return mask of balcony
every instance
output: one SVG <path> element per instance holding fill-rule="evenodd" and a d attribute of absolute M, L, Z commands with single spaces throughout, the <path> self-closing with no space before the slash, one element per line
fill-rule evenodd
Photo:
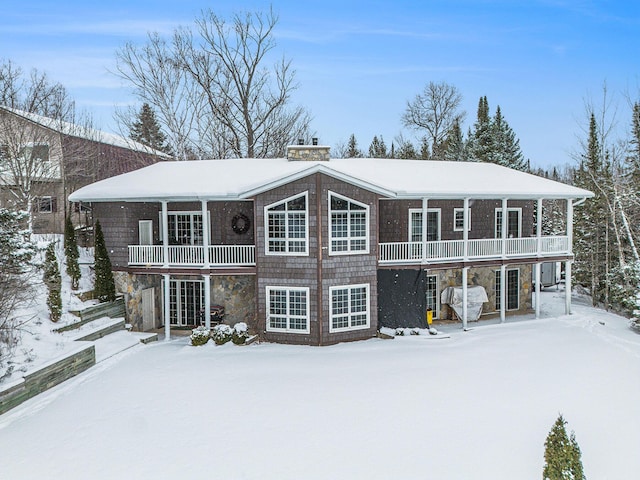
<path fill-rule="evenodd" d="M 465 256 L 465 240 L 436 241 L 428 242 L 395 242 L 379 244 L 379 264 L 406 264 L 439 263 L 468 260 L 478 260 L 502 258 L 513 259 L 536 256 L 570 255 L 571 253 L 568 236 L 548 236 L 547 237 L 507 238 L 504 243 L 504 252 L 502 239 L 475 239 L 467 241 L 467 251 Z M 423 256 L 423 244 L 426 249 Z"/>
<path fill-rule="evenodd" d="M 199 246 L 184 245 L 167 247 L 168 261 L 164 262 L 164 247 L 160 245 L 129 245 L 128 249 L 129 257 L 128 262 L 129 266 L 145 266 L 196 267 L 205 267 L 205 247 Z M 238 267 L 255 266 L 255 245 L 216 245 L 208 247 L 208 263 L 211 268 L 222 267 Z"/>

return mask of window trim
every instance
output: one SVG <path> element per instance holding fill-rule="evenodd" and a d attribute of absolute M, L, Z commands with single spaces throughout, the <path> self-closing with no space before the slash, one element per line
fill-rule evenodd
<path fill-rule="evenodd" d="M 265 289 L 265 313 L 266 321 L 265 328 L 267 332 L 303 334 L 310 334 L 310 291 L 309 287 L 274 286 L 273 286 L 266 286 Z M 275 328 L 270 326 L 270 320 L 271 314 L 270 310 L 271 296 L 274 291 L 286 291 L 286 311 L 287 309 L 286 319 L 287 327 L 283 329 L 281 328 Z M 293 317 L 289 314 L 290 306 L 290 298 L 289 293 L 294 292 L 304 292 L 306 300 L 306 310 L 304 318 L 306 319 L 306 329 L 294 329 L 290 328 L 290 322 L 292 318 L 301 318 L 297 316 Z"/>
<path fill-rule="evenodd" d="M 422 238 L 418 240 L 413 240 L 413 215 L 418 214 L 422 215 L 422 208 L 410 208 L 409 211 L 408 234 L 408 238 L 409 242 L 422 242 Z M 442 241 L 442 229 L 441 225 L 442 223 L 442 219 L 441 208 L 437 208 L 428 208 L 426 213 L 437 213 L 437 223 L 438 227 L 437 234 L 437 241 Z M 422 230 L 421 229 L 420 237 L 422 237 Z"/>
<path fill-rule="evenodd" d="M 438 319 L 440 315 L 440 297 L 439 293 L 440 289 L 440 282 L 439 275 L 435 274 L 426 275 L 426 279 L 433 277 L 435 278 L 435 309 L 432 309 L 433 315 L 432 319 Z M 426 297 L 425 300 L 425 306 L 429 307 L 426 304 Z M 425 298 L 427 292 L 425 288 Z"/>
<path fill-rule="evenodd" d="M 264 218 L 264 236 L 265 246 L 264 244 L 265 255 L 272 256 L 309 256 L 309 198 L 308 191 L 304 191 L 273 203 L 264 206 L 263 210 Z M 289 211 L 285 209 L 285 228 L 287 232 L 285 239 L 286 251 L 270 251 L 269 222 L 269 209 L 282 204 L 286 204 L 291 201 L 304 196 L 305 202 L 305 207 L 304 211 L 305 217 L 305 235 L 304 240 L 305 246 L 304 251 L 294 252 L 289 251 L 289 243 L 291 240 L 288 235 L 288 220 L 286 215 Z M 296 239 L 295 241 L 300 241 L 300 239 Z"/>
<path fill-rule="evenodd" d="M 366 283 L 367 284 L 359 284 L 334 286 L 329 288 L 329 333 L 338 333 L 350 331 L 364 330 L 370 328 L 371 320 L 371 305 L 370 284 Z M 334 314 L 333 292 L 337 290 L 348 290 L 348 299 L 349 305 L 347 314 L 349 326 L 345 327 L 333 327 L 333 318 L 339 315 Z M 353 312 L 351 305 L 351 291 L 354 289 L 360 289 L 365 287 L 366 303 L 366 310 L 364 313 L 366 316 L 366 323 L 363 325 L 352 326 L 352 318 L 356 313 L 361 314 L 364 312 Z M 339 316 L 344 316 L 344 314 L 340 314 Z"/>
<path fill-rule="evenodd" d="M 56 197 L 49 195 L 33 197 L 33 209 L 35 213 L 42 214 L 50 214 L 55 213 L 56 209 L 54 206 Z M 42 202 L 48 200 L 48 205 L 49 205 L 48 209 L 42 209 Z"/>
<path fill-rule="evenodd" d="M 522 238 L 522 207 L 507 207 L 507 238 Z M 509 237 L 508 232 L 508 220 L 510 212 L 518 212 L 518 236 L 513 237 Z M 502 238 L 501 228 L 498 232 L 498 216 L 502 214 L 502 207 L 495 207 L 494 222 L 495 238 Z"/>
<path fill-rule="evenodd" d="M 329 255 L 365 255 L 370 253 L 370 207 L 366 204 L 332 191 L 328 191 L 327 199 L 328 205 L 328 217 Z M 334 238 L 332 234 L 333 230 L 332 227 L 333 223 L 331 204 L 332 195 L 345 201 L 358 205 L 364 208 L 365 216 L 365 234 L 364 238 L 365 242 L 365 248 L 360 250 L 351 250 L 351 240 L 361 239 L 363 237 L 355 237 L 351 236 L 351 223 L 349 218 L 347 223 L 348 233 L 347 237 L 336 237 L 342 240 L 347 240 L 347 250 L 333 250 L 333 242 Z M 347 212 L 351 212 L 351 210 L 347 210 Z"/>
<path fill-rule="evenodd" d="M 520 306 L 520 268 L 511 268 L 509 269 L 505 269 L 505 275 L 507 282 L 505 290 L 507 301 L 505 311 L 515 311 L 519 310 Z M 509 308 L 509 283 L 508 285 L 509 272 L 514 272 L 512 271 L 517 271 L 517 299 L 515 308 Z M 498 287 L 497 279 L 500 278 L 502 282 L 501 275 L 501 270 L 497 269 L 499 270 L 495 270 L 494 284 L 495 296 L 495 303 L 496 311 L 500 311 L 501 309 L 498 303 L 498 295 L 500 295 L 500 290 Z M 502 302 L 502 299 L 499 300 Z"/>
<path fill-rule="evenodd" d="M 138 245 L 142 246 L 143 245 L 147 246 L 149 245 L 153 245 L 153 221 L 148 219 L 142 219 L 138 221 Z M 148 233 L 149 235 L 149 243 L 143 243 L 143 232 Z"/>
<path fill-rule="evenodd" d="M 457 207 L 453 209 L 453 231 L 464 231 L 464 207 Z M 468 210 L 468 227 L 467 231 L 472 231 L 472 222 L 471 207 Z M 457 214 L 462 211 L 462 218 L 463 226 L 457 228 Z"/>

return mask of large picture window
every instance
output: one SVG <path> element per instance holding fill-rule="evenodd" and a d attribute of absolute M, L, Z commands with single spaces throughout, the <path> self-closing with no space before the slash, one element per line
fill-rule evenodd
<path fill-rule="evenodd" d="M 267 313 L 266 326 L 267 331 L 297 333 L 309 333 L 309 304 L 308 300 L 309 292 L 309 288 L 275 287 L 266 287 L 266 294 Z"/>
<path fill-rule="evenodd" d="M 203 228 L 202 213 L 194 211 L 170 211 L 168 214 L 168 239 L 170 244 L 175 245 L 203 245 Z M 160 226 L 162 231 L 162 214 L 160 214 Z M 160 234 L 161 239 L 163 234 L 161 230 Z"/>
<path fill-rule="evenodd" d="M 266 241 L 266 250 L 267 254 L 279 254 L 302 255 L 308 254 L 308 224 L 307 193 L 305 193 L 265 207 Z"/>
<path fill-rule="evenodd" d="M 330 288 L 330 333 L 352 330 L 364 329 L 370 327 L 369 298 L 369 284 L 362 285 L 340 286 Z"/>
<path fill-rule="evenodd" d="M 342 196 L 330 192 L 329 197 L 330 233 L 330 254 L 368 253 L 369 249 L 369 208 L 368 206 Z"/>

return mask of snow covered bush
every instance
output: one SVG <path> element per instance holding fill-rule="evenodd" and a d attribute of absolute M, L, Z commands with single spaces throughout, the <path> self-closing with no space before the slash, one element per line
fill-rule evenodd
<path fill-rule="evenodd" d="M 52 241 L 46 249 L 45 260 L 43 267 L 43 281 L 48 289 L 47 305 L 49 309 L 50 319 L 53 322 L 60 320 L 62 313 L 62 308 L 61 289 L 62 281 L 55 251 L 55 245 Z"/>
<path fill-rule="evenodd" d="M 95 255 L 95 296 L 102 302 L 115 300 L 115 285 L 111 263 L 105 243 L 101 226 L 98 220 L 95 226 L 94 257 Z"/>
<path fill-rule="evenodd" d="M 194 329 L 192 329 L 192 333 L 190 337 L 192 346 L 196 346 L 205 345 L 209 340 L 211 335 L 209 329 L 203 326 L 199 326 Z"/>
<path fill-rule="evenodd" d="M 214 326 L 212 330 L 211 336 L 216 344 L 217 345 L 222 345 L 232 340 L 233 333 L 233 329 L 229 325 L 223 324 L 219 324 Z"/>
<path fill-rule="evenodd" d="M 77 291 L 81 275 L 81 270 L 78 262 L 79 254 L 75 233 L 75 230 L 70 216 L 67 216 L 65 221 L 64 240 L 64 248 L 66 259 L 66 271 L 71 280 L 71 288 Z"/>
<path fill-rule="evenodd" d="M 232 342 L 236 345 L 242 345 L 246 342 L 249 337 L 248 328 L 247 324 L 243 322 L 235 324 L 233 328 L 232 337 Z"/>
<path fill-rule="evenodd" d="M 581 452 L 576 440 L 573 430 L 568 437 L 566 429 L 566 422 L 561 414 L 559 415 L 545 441 L 543 480 L 585 480 L 581 458 Z"/>

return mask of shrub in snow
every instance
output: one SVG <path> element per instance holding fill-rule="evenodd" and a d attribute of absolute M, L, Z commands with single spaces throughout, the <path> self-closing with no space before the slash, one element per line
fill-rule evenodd
<path fill-rule="evenodd" d="M 111 263 L 106 246 L 104 241 L 104 237 L 101 226 L 98 220 L 95 226 L 94 257 L 95 255 L 95 285 L 94 289 L 95 295 L 101 302 L 111 301 L 115 299 L 115 284 L 113 276 Z"/>
<path fill-rule="evenodd" d="M 241 322 L 234 325 L 232 335 L 232 342 L 237 345 L 242 345 L 246 342 L 249 337 L 248 328 L 247 323 Z"/>
<path fill-rule="evenodd" d="M 403 328 L 397 328 L 395 331 L 395 335 L 398 336 L 404 336 L 404 332 L 405 333 Z"/>
<path fill-rule="evenodd" d="M 219 324 L 214 326 L 212 330 L 211 336 L 216 344 L 217 345 L 221 345 L 226 343 L 232 340 L 233 333 L 233 329 L 229 325 L 223 324 Z"/>
<path fill-rule="evenodd" d="M 211 335 L 209 330 L 203 326 L 199 326 L 192 330 L 192 333 L 190 337 L 192 346 L 196 346 L 205 345 L 209 340 Z"/>
<path fill-rule="evenodd" d="M 560 414 L 546 438 L 544 456 L 545 462 L 543 472 L 543 480 L 585 480 L 581 458 L 581 452 L 576 440 L 573 430 L 568 437 L 566 429 L 566 422 Z"/>
<path fill-rule="evenodd" d="M 75 230 L 70 216 L 67 216 L 65 221 L 64 240 L 64 248 L 66 259 L 66 271 L 71 280 L 71 288 L 75 290 L 78 289 L 81 272 L 80 267 L 78 262 L 79 254 L 75 233 Z"/>
<path fill-rule="evenodd" d="M 60 319 L 62 312 L 61 287 L 62 282 L 54 247 L 54 243 L 50 243 L 46 250 L 45 261 L 43 267 L 43 280 L 48 289 L 47 305 L 49 309 L 50 317 L 51 321 L 56 322 Z"/>

